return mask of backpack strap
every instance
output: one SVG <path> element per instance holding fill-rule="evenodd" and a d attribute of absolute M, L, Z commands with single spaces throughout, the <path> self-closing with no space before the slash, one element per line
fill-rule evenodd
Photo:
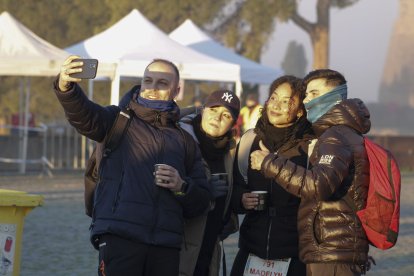
<path fill-rule="evenodd" d="M 192 169 L 195 157 L 194 152 L 194 150 L 190 149 L 189 148 L 189 144 L 188 139 L 194 140 L 193 139 L 193 137 L 186 131 L 181 127 L 179 123 L 177 123 L 176 126 L 180 132 L 184 140 L 186 154 L 185 152 L 185 167 L 187 176 Z"/>
<path fill-rule="evenodd" d="M 345 202 L 353 211 L 356 215 L 359 210 L 357 206 L 354 201 L 348 193 L 348 191 L 342 198 Z M 355 168 L 353 167 L 352 166 L 349 170 L 349 173 L 353 173 L 355 172 Z M 347 143 L 349 146 L 349 141 L 346 136 L 344 136 Z M 365 135 L 364 137 L 362 134 L 358 134 L 362 136 L 365 141 Z M 365 142 L 364 143 L 364 148 L 365 146 Z"/>
<path fill-rule="evenodd" d="M 118 114 L 113 125 L 108 133 L 107 137 L 105 138 L 104 145 L 104 150 L 103 154 L 107 154 L 113 151 L 118 145 L 120 141 L 124 135 L 129 125 L 129 124 L 131 117 L 131 112 L 129 108 L 128 108 L 121 110 Z"/>
<path fill-rule="evenodd" d="M 247 185 L 248 181 L 247 173 L 248 169 L 248 164 L 250 152 L 253 142 L 256 136 L 254 129 L 249 130 L 243 134 L 240 140 L 238 150 L 238 154 L 237 152 L 238 157 L 237 159 L 239 171 L 242 176 L 244 180 L 246 185 Z"/>
<path fill-rule="evenodd" d="M 358 211 L 357 207 L 355 203 L 348 194 L 344 194 L 346 195 L 342 197 L 342 198 L 349 207 L 351 207 L 351 208 L 356 215 L 357 210 Z"/>
<path fill-rule="evenodd" d="M 102 158 L 106 156 L 116 149 L 127 130 L 132 117 L 131 114 L 131 110 L 127 107 L 121 110 L 118 114 L 111 128 L 107 134 L 103 142 L 97 145 L 96 150 L 96 165 L 95 169 L 97 174 Z"/>
<path fill-rule="evenodd" d="M 97 144 L 89 158 L 85 172 L 84 178 L 85 192 L 84 191 L 85 210 L 86 214 L 91 217 L 93 216 L 94 194 L 98 179 L 98 171 L 103 157 L 107 156 L 111 152 L 117 147 L 120 141 L 124 135 L 128 127 L 131 120 L 131 112 L 129 108 L 121 110 L 118 114 L 111 128 L 107 134 L 103 142 Z"/>

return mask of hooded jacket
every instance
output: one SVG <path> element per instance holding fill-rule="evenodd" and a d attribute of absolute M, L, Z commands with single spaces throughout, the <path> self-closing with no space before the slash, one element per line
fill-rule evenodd
<path fill-rule="evenodd" d="M 180 253 L 180 271 L 179 275 L 184 276 L 189 275 L 193 275 L 197 263 L 198 257 L 202 244 L 206 226 L 208 213 L 203 216 L 200 216 L 194 219 L 186 220 L 185 231 L 185 240 Z M 224 156 L 224 164 L 225 170 L 228 174 L 229 191 L 226 197 L 223 213 L 223 220 L 226 221 L 225 228 L 222 233 L 223 237 L 217 237 L 216 245 L 213 252 L 209 270 L 209 275 L 219 275 L 221 252 L 221 248 L 219 242 L 229 235 L 238 231 L 238 219 L 237 215 L 233 213 L 229 214 L 230 201 L 233 185 L 233 165 L 235 148 L 231 147 L 228 152 Z M 183 109 L 181 115 L 180 126 L 191 135 L 198 145 L 200 143 L 194 131 L 193 120 L 201 111 L 196 108 L 191 107 Z M 206 161 L 204 159 L 205 168 L 208 179 L 212 175 Z"/>
<path fill-rule="evenodd" d="M 93 220 L 91 227 L 91 238 L 93 242 L 97 236 L 108 233 L 143 243 L 166 247 L 181 248 L 184 217 L 192 217 L 202 214 L 208 208 L 211 197 L 211 190 L 206 178 L 200 152 L 190 135 L 177 128 L 176 124 L 179 117 L 179 110 L 177 105 L 169 112 L 163 112 L 143 107 L 134 101 L 130 101 L 129 105 L 133 117 L 127 130 L 117 148 L 106 157 L 102 159 L 99 169 L 99 180 L 95 193 Z M 75 83 L 70 91 L 63 93 L 59 91 L 55 81 L 55 88 L 56 94 L 65 111 L 68 120 L 80 133 L 93 140 L 101 142 L 112 125 L 120 108 L 116 106 L 102 107 L 92 102 L 85 96 L 80 87 Z M 169 190 L 159 187 L 154 184 L 153 172 L 155 163 L 165 163 L 175 168 L 179 173 L 181 177 L 188 185 L 185 195 L 176 195 Z M 187 149 L 194 151 L 194 160 L 191 171 L 186 171 L 185 162 Z"/>
<path fill-rule="evenodd" d="M 283 157 L 275 155 L 269 155 L 265 158 L 261 168 L 265 176 L 276 180 L 276 182 L 289 192 L 302 198 L 298 215 L 299 243 L 299 252 L 301 260 L 306 263 L 341 263 L 366 264 L 369 246 L 367 238 L 359 220 L 352 208 L 343 198 L 347 194 L 354 202 L 358 209 L 362 209 L 365 205 L 369 182 L 369 165 L 362 135 L 370 130 L 369 111 L 360 99 L 349 99 L 341 102 L 333 107 L 313 124 L 313 129 L 317 137 L 316 143 L 309 161 L 309 169 L 299 166 Z"/>

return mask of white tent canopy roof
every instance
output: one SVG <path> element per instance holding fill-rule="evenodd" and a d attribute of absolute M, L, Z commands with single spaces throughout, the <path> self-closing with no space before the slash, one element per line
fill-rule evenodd
<path fill-rule="evenodd" d="M 79 55 L 85 58 L 96 58 L 101 61 L 110 62 L 115 62 L 118 64 L 116 73 L 112 81 L 111 100 L 111 104 L 118 104 L 119 96 L 119 85 L 120 77 L 124 76 L 135 77 L 142 77 L 146 66 L 155 58 L 162 58 L 167 59 L 175 63 L 179 69 L 182 79 L 203 80 L 230 82 L 236 82 L 236 92 L 240 93 L 241 88 L 240 77 L 240 69 L 239 65 L 228 63 L 199 53 L 176 42 L 171 39 L 141 14 L 138 10 L 134 9 L 127 15 L 112 26 L 104 31 L 79 43 L 66 48 L 68 52 Z"/>
<path fill-rule="evenodd" d="M 69 52 L 74 53 L 84 57 L 96 58 L 103 61 L 119 62 L 118 68 L 120 76 L 129 76 L 142 77 L 146 66 L 155 58 L 161 58 L 169 60 L 173 62 L 178 66 L 182 79 L 205 80 L 235 82 L 240 79 L 240 71 L 239 66 L 204 55 L 186 47 L 176 42 L 171 39 L 141 14 L 138 10 L 134 9 L 126 16 L 109 28 L 102 32 L 92 37 L 65 49 Z"/>
<path fill-rule="evenodd" d="M 70 54 L 56 47 L 39 37 L 9 14 L 5 11 L 0 14 L 0 75 L 19 76 L 53 76 L 58 74 L 60 66 L 63 60 Z"/>
<path fill-rule="evenodd" d="M 241 79 L 243 82 L 255 84 L 269 84 L 283 73 L 282 70 L 268 67 L 255 62 L 237 54 L 231 50 L 225 47 L 210 37 L 198 27 L 188 18 L 186 21 L 169 34 L 172 39 L 199 52 L 221 60 L 240 65 L 241 73 Z"/>
<path fill-rule="evenodd" d="M 71 54 L 51 44 L 38 36 L 5 11 L 0 16 L 0 75 L 19 76 L 55 76 L 59 73 L 61 65 L 66 58 Z M 115 68 L 113 64 L 103 64 L 98 71 L 98 75 L 103 75 L 108 76 L 112 75 Z"/>

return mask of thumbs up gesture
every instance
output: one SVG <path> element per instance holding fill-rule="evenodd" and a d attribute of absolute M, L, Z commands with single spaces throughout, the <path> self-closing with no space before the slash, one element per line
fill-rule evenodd
<path fill-rule="evenodd" d="M 263 143 L 261 139 L 259 143 L 260 150 L 257 150 L 251 153 L 250 157 L 251 161 L 251 168 L 255 170 L 261 170 L 261 166 L 263 161 L 266 156 L 270 154 L 270 152 Z"/>

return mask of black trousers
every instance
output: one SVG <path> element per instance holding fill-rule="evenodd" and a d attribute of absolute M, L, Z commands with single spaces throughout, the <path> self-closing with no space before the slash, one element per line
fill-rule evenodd
<path fill-rule="evenodd" d="M 99 257 L 98 276 L 152 276 L 154 275 L 177 276 L 179 272 L 179 249 L 173 248 L 149 245 L 121 238 L 114 235 L 104 235 L 99 238 Z"/>
<path fill-rule="evenodd" d="M 249 252 L 245 250 L 241 249 L 240 248 L 236 256 L 232 267 L 230 276 L 243 276 L 244 271 L 249 254 Z M 306 268 L 305 264 L 301 262 L 298 258 L 291 258 L 291 260 L 288 271 L 287 275 L 290 276 L 306 276 Z"/>

